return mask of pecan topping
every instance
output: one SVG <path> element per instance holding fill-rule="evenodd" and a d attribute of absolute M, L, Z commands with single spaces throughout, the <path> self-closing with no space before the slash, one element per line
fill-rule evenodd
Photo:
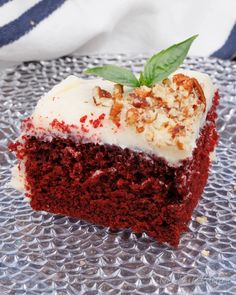
<path fill-rule="evenodd" d="M 179 150 L 184 150 L 184 147 L 183 143 L 177 140 L 176 144 Z"/>
<path fill-rule="evenodd" d="M 114 92 L 124 93 L 124 86 L 121 84 L 115 84 L 114 87 Z"/>
<path fill-rule="evenodd" d="M 115 84 L 114 86 L 113 97 L 115 99 L 122 99 L 124 91 L 123 85 L 119 84 Z"/>
<path fill-rule="evenodd" d="M 123 107 L 123 103 L 120 101 L 123 97 L 123 91 L 124 93 L 123 86 L 124 85 L 119 84 L 115 84 L 114 86 L 113 97 L 112 95 L 113 100 L 113 104 L 110 111 L 110 118 L 114 124 L 118 127 L 120 126 L 120 114 Z"/>
<path fill-rule="evenodd" d="M 148 88 L 149 87 L 142 86 L 142 87 L 134 89 L 130 94 L 129 92 L 129 97 L 133 98 L 132 102 L 131 102 L 134 107 L 139 108 L 145 108 L 150 107 L 150 105 L 147 100 L 148 97 L 152 96 L 152 89 Z"/>
<path fill-rule="evenodd" d="M 145 129 L 144 126 L 136 126 L 136 130 L 138 133 L 142 133 Z"/>
<path fill-rule="evenodd" d="M 166 86 L 170 86 L 171 84 L 171 82 L 169 78 L 167 78 L 163 80 L 162 83 Z"/>
<path fill-rule="evenodd" d="M 201 86 L 196 78 L 191 78 L 183 74 L 177 74 L 173 76 L 173 80 L 179 88 L 179 86 L 181 86 L 190 93 L 195 89 L 199 97 L 199 99 L 204 105 L 204 113 L 206 109 L 206 99 L 203 90 Z"/>
<path fill-rule="evenodd" d="M 147 130 L 146 137 L 147 141 L 152 142 L 154 139 L 154 131 L 153 130 L 149 130 L 148 132 Z"/>
<path fill-rule="evenodd" d="M 152 89 L 143 86 L 143 87 L 138 88 L 134 89 L 134 91 L 130 93 L 130 95 L 131 97 L 144 99 L 152 95 Z"/>
<path fill-rule="evenodd" d="M 197 80 L 198 79 L 193 78 L 192 79 L 194 83 L 194 87 L 196 90 L 198 94 L 200 100 L 204 105 L 204 113 L 206 109 L 206 100 L 203 90 L 201 86 Z"/>
<path fill-rule="evenodd" d="M 105 98 L 112 98 L 112 96 L 110 92 L 105 90 L 100 87 L 98 87 L 98 93 L 100 98 L 104 97 Z"/>
<path fill-rule="evenodd" d="M 188 107 L 184 107 L 182 113 L 183 111 L 184 116 L 187 117 L 188 117 L 189 113 L 189 111 Z"/>
<path fill-rule="evenodd" d="M 192 127 L 196 119 L 198 119 L 201 112 L 206 109 L 206 99 L 202 88 L 197 79 L 179 73 L 174 75 L 151 87 L 142 86 L 132 90 L 131 92 L 126 92 L 121 84 L 115 84 L 111 93 L 99 87 L 95 87 L 93 98 L 96 105 L 105 107 L 109 107 L 109 118 L 118 128 L 122 124 L 143 135 L 147 142 L 155 146 L 163 147 L 174 144 L 176 149 L 183 150 L 185 149 L 184 139 L 192 135 Z M 97 120 L 91 120 L 95 129 L 102 126 Z M 80 122 L 85 122 L 86 118 L 82 117 Z M 111 128 L 116 132 L 116 128 Z"/>
<path fill-rule="evenodd" d="M 156 112 L 153 110 L 150 110 L 146 111 L 143 117 L 142 118 L 142 119 L 145 123 L 149 124 L 156 120 L 157 116 L 157 112 Z"/>
<path fill-rule="evenodd" d="M 114 124 L 118 127 L 120 126 L 120 114 L 123 107 L 123 104 L 119 102 L 115 101 L 114 102 L 111 108 L 110 113 L 110 118 Z"/>
<path fill-rule="evenodd" d="M 134 108 L 130 108 L 126 113 L 126 121 L 128 125 L 133 125 L 138 122 L 139 118 L 139 114 L 138 110 Z"/>
<path fill-rule="evenodd" d="M 111 93 L 105 90 L 98 86 L 96 86 L 93 90 L 93 100 L 96 106 L 101 105 L 101 99 L 104 98 L 112 98 L 112 97 Z"/>
<path fill-rule="evenodd" d="M 172 129 L 171 127 L 172 138 L 175 138 L 177 134 L 178 135 L 183 135 L 184 133 L 185 126 L 178 124 L 176 124 L 176 127 L 175 125 Z"/>
<path fill-rule="evenodd" d="M 134 107 L 139 108 L 145 108 L 149 107 L 149 103 L 145 100 L 147 99 L 141 98 L 135 98 L 132 104 Z"/>
<path fill-rule="evenodd" d="M 169 122 L 167 121 L 168 122 L 165 122 L 161 125 L 165 128 L 167 128 L 169 126 Z"/>
<path fill-rule="evenodd" d="M 168 102 L 162 101 L 164 100 L 160 97 L 155 97 L 154 95 L 153 99 L 156 106 L 160 108 L 161 107 L 163 107 L 169 109 L 167 103 Z"/>
<path fill-rule="evenodd" d="M 174 93 L 175 92 L 174 89 L 173 89 L 171 84 L 172 84 L 170 79 L 168 78 L 167 78 L 163 80 L 162 83 L 167 89 L 168 87 L 168 91 L 171 93 Z"/>
<path fill-rule="evenodd" d="M 192 78 L 189 77 L 185 75 L 180 73 L 181 74 L 177 74 L 173 76 L 173 80 L 179 88 L 179 86 L 181 86 L 190 93 L 193 91 L 194 84 Z"/>
<path fill-rule="evenodd" d="M 168 78 L 167 78 L 163 80 L 162 83 L 163 85 L 167 87 L 169 92 L 172 93 L 174 93 L 174 90 L 171 86 L 171 80 Z"/>

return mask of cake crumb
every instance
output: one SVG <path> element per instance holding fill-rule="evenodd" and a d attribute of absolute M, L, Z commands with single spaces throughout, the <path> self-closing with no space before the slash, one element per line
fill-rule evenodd
<path fill-rule="evenodd" d="M 79 265 L 82 266 L 83 266 L 87 263 L 85 261 L 81 260 L 80 262 L 79 260 Z"/>
<path fill-rule="evenodd" d="M 203 224 L 207 223 L 208 220 L 206 216 L 198 216 L 196 219 L 196 220 L 199 224 Z"/>
<path fill-rule="evenodd" d="M 232 193 L 236 192 L 236 184 L 232 184 L 231 191 Z"/>
<path fill-rule="evenodd" d="M 208 257 L 210 252 L 207 250 L 202 250 L 201 252 L 202 256 Z"/>
<path fill-rule="evenodd" d="M 209 154 L 209 158 L 211 162 L 217 161 L 216 160 L 216 152 L 214 148 L 214 151 Z"/>

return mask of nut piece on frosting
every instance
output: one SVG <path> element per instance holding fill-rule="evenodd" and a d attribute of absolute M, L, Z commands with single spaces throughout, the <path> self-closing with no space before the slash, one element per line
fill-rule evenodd
<path fill-rule="evenodd" d="M 135 108 L 133 107 L 129 109 L 128 110 L 126 113 L 126 121 L 127 125 L 133 125 L 137 123 L 138 123 L 139 119 L 139 111 Z"/>
<path fill-rule="evenodd" d="M 111 99 L 112 97 L 111 93 L 103 89 L 100 88 L 102 87 L 96 86 L 93 90 L 93 100 L 96 106 L 101 105 L 103 105 L 104 101 L 108 100 L 106 99 Z"/>
<path fill-rule="evenodd" d="M 111 108 L 110 113 L 110 118 L 114 124 L 118 127 L 120 126 L 120 115 L 123 107 L 123 103 L 116 101 L 115 100 Z"/>
<path fill-rule="evenodd" d="M 206 99 L 203 91 L 202 88 L 196 78 L 191 78 L 183 74 L 176 74 L 175 76 L 174 74 L 173 80 L 176 84 L 178 87 L 182 87 L 189 92 L 187 93 L 189 94 L 193 92 L 194 89 L 197 92 L 199 99 L 204 105 L 204 112 L 206 108 Z"/>
<path fill-rule="evenodd" d="M 113 97 L 115 100 L 118 99 L 122 99 L 123 97 L 124 89 L 123 85 L 119 84 L 115 84 L 114 86 Z"/>

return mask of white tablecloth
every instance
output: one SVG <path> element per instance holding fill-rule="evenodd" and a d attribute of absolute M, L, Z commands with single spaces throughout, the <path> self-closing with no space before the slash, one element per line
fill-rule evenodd
<path fill-rule="evenodd" d="M 0 62 L 18 62 L 31 60 L 50 59 L 73 53 L 80 54 L 87 54 L 107 52 L 114 53 L 136 53 L 141 52 L 152 53 L 160 50 L 195 34 L 199 34 L 198 38 L 191 47 L 190 54 L 195 55 L 208 56 L 214 54 L 222 58 L 231 58 L 236 50 L 236 26 L 233 33 L 236 14 L 236 0 L 123 0 L 13 0 L 0 0 Z"/>

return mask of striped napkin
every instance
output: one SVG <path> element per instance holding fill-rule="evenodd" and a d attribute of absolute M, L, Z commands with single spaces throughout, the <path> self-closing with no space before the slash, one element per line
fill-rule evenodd
<path fill-rule="evenodd" d="M 195 34 L 200 34 L 191 49 L 190 54 L 208 56 L 212 55 L 224 59 L 232 59 L 236 53 L 236 27 L 235 23 L 236 13 L 236 0 L 197 0 L 83 0 L 0 0 L 0 61 L 18 62 L 31 60 L 50 59 L 73 53 L 82 54 L 105 53 L 138 53 L 143 52 L 152 53 Z"/>

